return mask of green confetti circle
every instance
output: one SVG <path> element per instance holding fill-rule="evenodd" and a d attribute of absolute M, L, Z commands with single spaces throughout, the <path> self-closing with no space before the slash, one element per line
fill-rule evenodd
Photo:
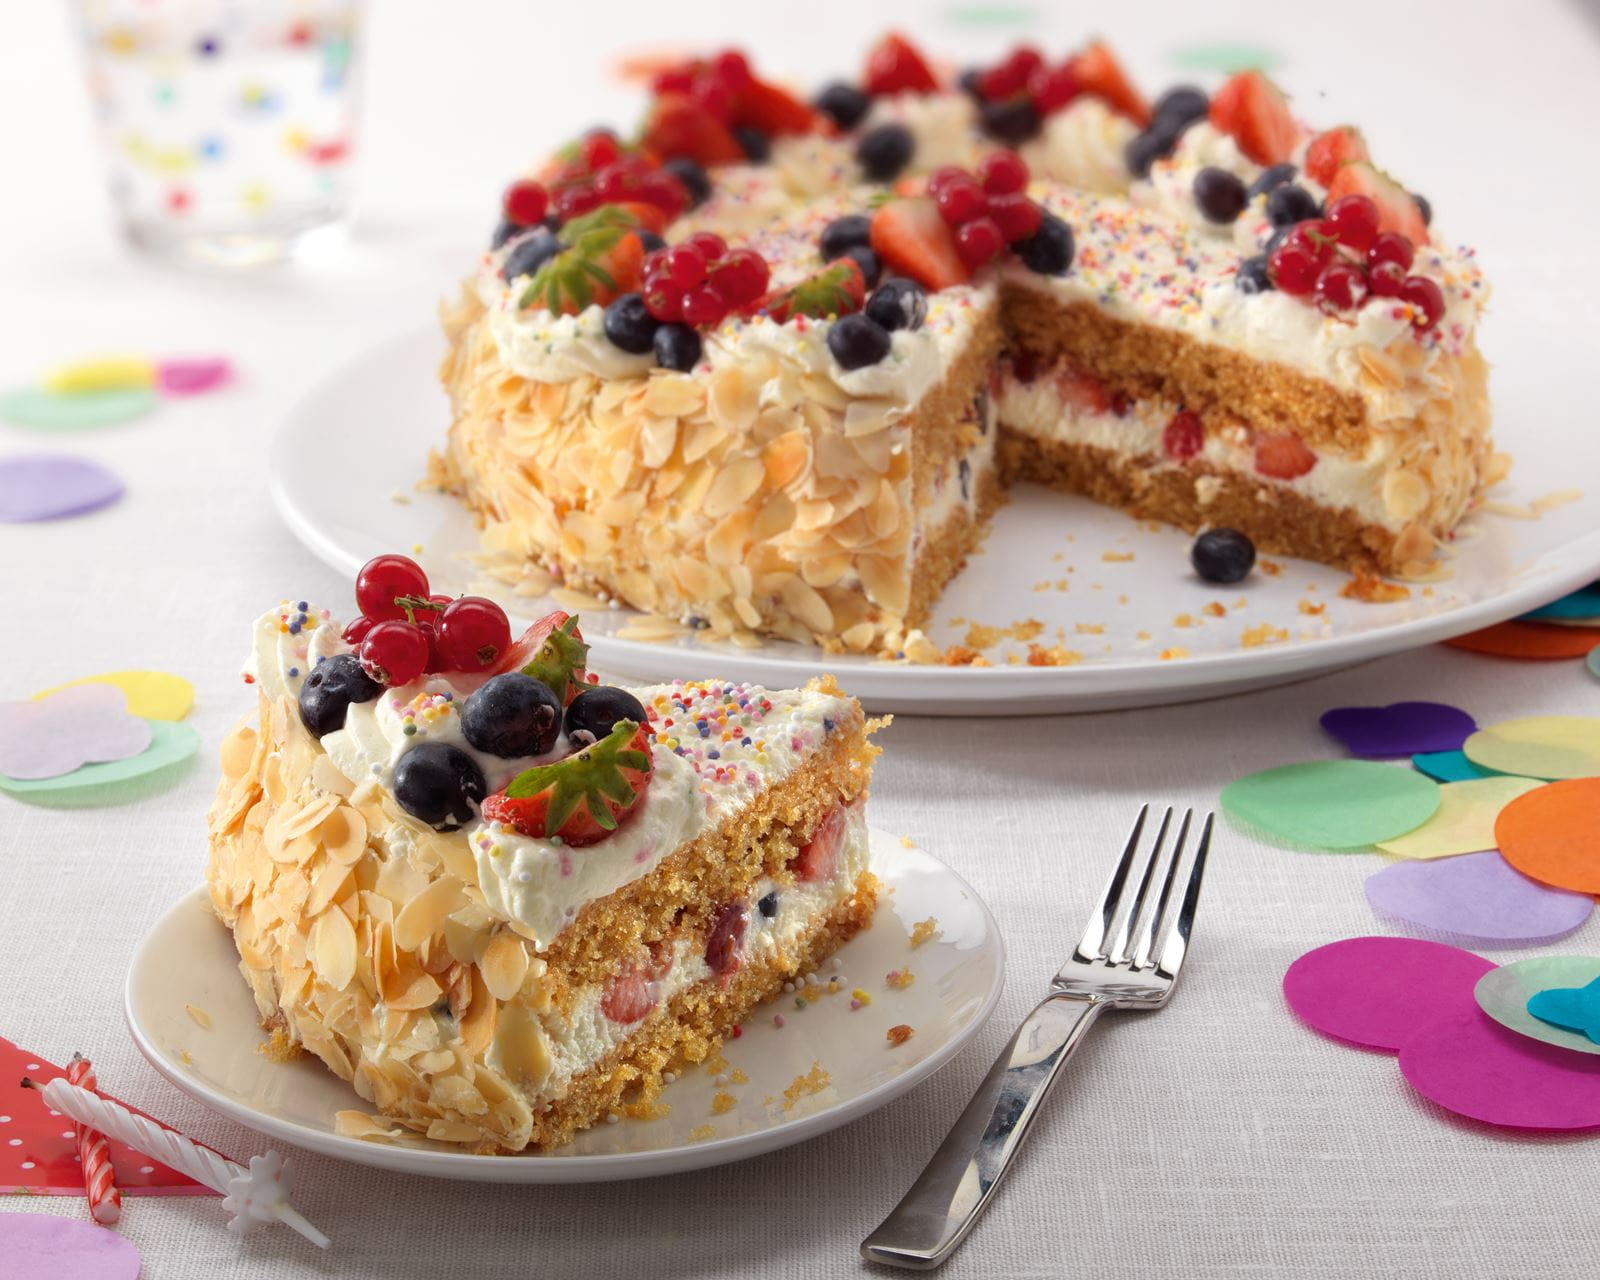
<path fill-rule="evenodd" d="M 1359 760 L 1336 760 L 1287 765 L 1252 774 L 1231 783 L 1221 794 L 1222 809 L 1234 820 L 1260 829 L 1285 843 L 1323 849 L 1360 849 L 1411 832 L 1434 815 L 1442 801 L 1437 782 L 1412 769 Z"/>
<path fill-rule="evenodd" d="M 0 417 L 17 425 L 48 429 L 76 429 L 110 425 L 134 419 L 151 411 L 157 403 L 157 396 L 150 388 L 140 387 L 89 392 L 55 393 L 38 388 L 25 388 L 0 396 Z"/>
<path fill-rule="evenodd" d="M 151 719 L 152 743 L 140 754 L 121 760 L 85 765 L 69 773 L 52 778 L 23 780 L 0 774 L 0 789 L 28 802 L 55 807 L 68 808 L 114 805 L 150 794 L 176 778 L 198 750 L 199 734 L 188 724 Z"/>
<path fill-rule="evenodd" d="M 1245 42 L 1218 42 L 1186 46 L 1173 50 L 1169 58 L 1176 67 L 1196 71 L 1215 71 L 1227 74 L 1246 69 L 1269 71 L 1283 64 L 1284 58 L 1274 50 Z"/>
<path fill-rule="evenodd" d="M 1474 994 L 1478 1004 L 1488 1016 L 1513 1031 L 1539 1041 L 1589 1054 L 1600 1055 L 1600 1046 L 1583 1033 L 1563 1028 L 1538 1018 L 1528 1011 L 1528 1001 L 1537 992 L 1551 988 L 1581 988 L 1600 976 L 1600 958 L 1568 955 L 1533 957 L 1497 967 L 1484 974 L 1475 986 Z"/>
<path fill-rule="evenodd" d="M 1590 650 L 1586 658 L 1586 665 L 1589 672 L 1598 679 L 1600 679 L 1600 645 Z"/>

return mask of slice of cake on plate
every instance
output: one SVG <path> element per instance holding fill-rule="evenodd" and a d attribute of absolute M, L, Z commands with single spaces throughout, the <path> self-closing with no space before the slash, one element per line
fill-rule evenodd
<path fill-rule="evenodd" d="M 428 1137 L 495 1154 L 552 1147 L 599 1120 L 650 1106 L 668 1071 L 705 1058 L 756 1005 L 815 967 L 870 920 L 876 900 L 863 809 L 875 749 L 859 705 L 825 676 L 796 691 L 701 680 L 626 690 L 593 682 L 576 618 L 553 613 L 513 644 L 503 613 L 484 599 L 431 597 L 420 568 L 389 555 L 366 565 L 356 587 L 363 615 L 344 629 L 306 602 L 282 605 L 257 620 L 247 677 L 258 691 L 258 714 L 224 741 L 222 781 L 210 816 L 210 896 L 239 949 L 241 970 L 277 1049 L 309 1049 L 383 1115 Z"/>

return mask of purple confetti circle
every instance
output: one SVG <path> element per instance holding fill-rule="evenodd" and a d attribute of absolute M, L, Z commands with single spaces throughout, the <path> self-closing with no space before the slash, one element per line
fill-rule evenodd
<path fill-rule="evenodd" d="M 1385 707 L 1365 706 L 1335 708 L 1324 713 L 1319 722 L 1323 729 L 1344 744 L 1352 756 L 1367 759 L 1383 759 L 1459 749 L 1467 738 L 1478 729 L 1474 719 L 1464 711 L 1446 704 L 1418 701 L 1396 703 Z"/>
<path fill-rule="evenodd" d="M 120 498 L 125 490 L 123 482 L 107 468 L 82 458 L 63 454 L 27 454 L 0 458 L 0 522 L 19 523 L 51 520 L 86 514 L 106 506 Z"/>
<path fill-rule="evenodd" d="M 1595 900 L 1584 894 L 1546 887 L 1514 870 L 1496 850 L 1433 860 L 1407 860 L 1390 865 L 1369 877 L 1364 884 L 1367 898 L 1374 912 L 1461 940 L 1494 945 L 1533 945 L 1556 940 L 1581 926 L 1591 914 Z"/>

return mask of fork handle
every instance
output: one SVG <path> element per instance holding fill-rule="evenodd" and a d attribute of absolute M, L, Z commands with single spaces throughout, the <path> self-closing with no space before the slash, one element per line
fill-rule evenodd
<path fill-rule="evenodd" d="M 1055 994 L 1038 1005 L 1022 1023 L 925 1169 L 897 1206 L 861 1245 L 861 1254 L 867 1261 L 915 1269 L 931 1269 L 941 1265 L 960 1243 L 985 1208 L 1027 1134 L 1040 1105 L 1064 1066 L 1105 1005 L 1103 1000 Z"/>

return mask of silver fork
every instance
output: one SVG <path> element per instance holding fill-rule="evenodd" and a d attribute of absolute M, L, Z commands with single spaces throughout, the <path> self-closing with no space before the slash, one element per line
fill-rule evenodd
<path fill-rule="evenodd" d="M 1168 807 L 1148 849 L 1141 853 L 1149 805 L 1142 807 L 1121 855 L 1070 959 L 1052 980 L 1050 993 L 1025 1019 L 924 1171 L 894 1210 L 861 1245 L 861 1255 L 870 1262 L 917 1269 L 937 1268 L 956 1249 L 989 1203 L 1057 1077 L 1100 1013 L 1106 1009 L 1158 1009 L 1169 999 L 1187 951 L 1212 833 L 1213 815 L 1204 817 L 1180 902 L 1171 901 L 1194 821 L 1193 810 L 1185 811 L 1168 851 L 1175 811 Z M 1150 892 L 1159 875 L 1160 889 L 1152 902 Z"/>

